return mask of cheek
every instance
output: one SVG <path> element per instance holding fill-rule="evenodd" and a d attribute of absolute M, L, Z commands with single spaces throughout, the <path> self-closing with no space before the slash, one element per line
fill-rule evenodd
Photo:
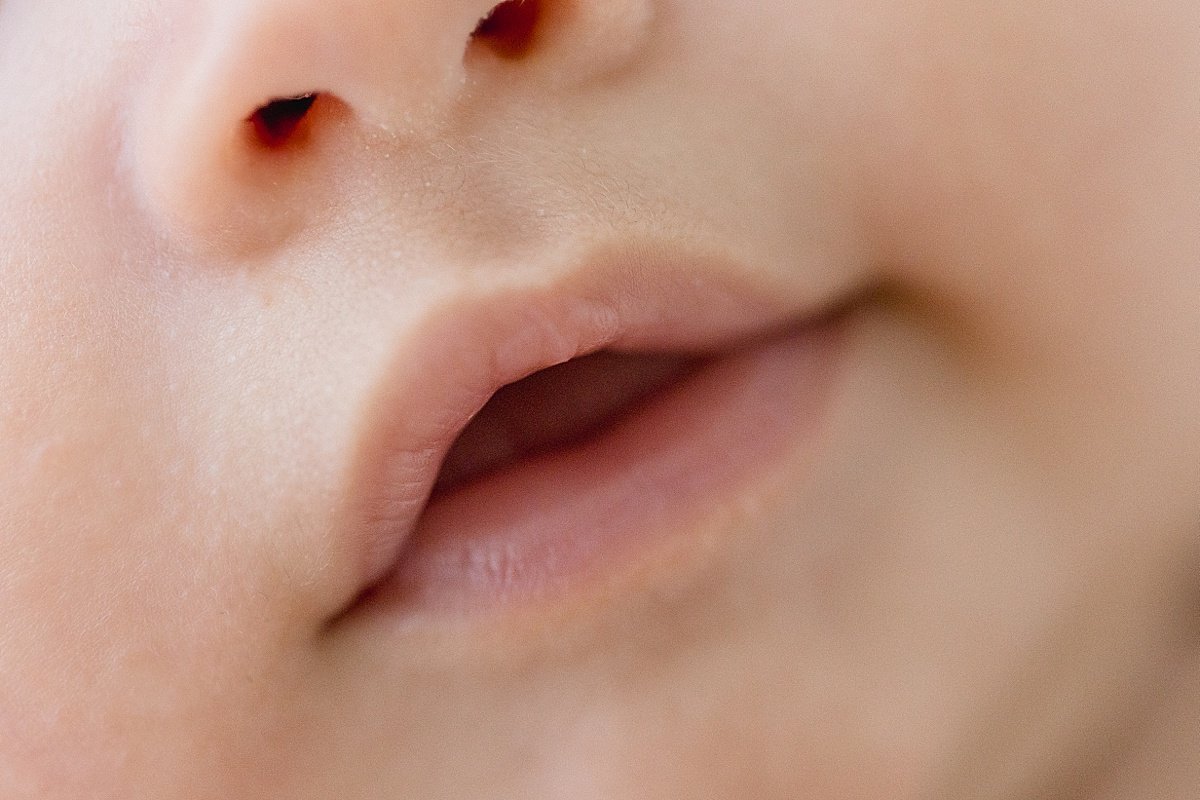
<path fill-rule="evenodd" d="M 889 274 L 954 341 L 976 371 L 981 403 L 1004 425 L 1072 503 L 1096 509 L 1095 497 L 1134 497 L 1143 524 L 1153 517 L 1155 530 L 1176 529 L 1187 484 L 1195 485 L 1200 431 L 1189 410 L 1200 384 L 1200 329 L 1195 323 L 1200 253 L 1200 151 L 1194 143 L 1200 108 L 1193 77 L 1200 72 L 1200 10 L 1190 4 L 1167 10 L 1125 4 L 1101 9 L 1072 0 L 1044 6 L 988 6 L 948 4 L 935 8 L 910 37 L 900 68 L 875 80 L 892 88 L 900 102 L 878 105 L 870 205 Z M 1052 473 L 1066 461 L 1082 465 L 1068 480 Z"/>
<path fill-rule="evenodd" d="M 873 151 L 880 154 L 875 188 L 881 226 L 897 260 L 928 263 L 925 274 L 912 267 L 916 277 L 953 292 L 998 295 L 1016 292 L 1031 278 L 1049 304 L 1058 303 L 1065 291 L 1058 278 L 1100 277 L 1100 285 L 1073 285 L 1089 303 L 1101 292 L 1125 289 L 1132 281 L 1122 275 L 1157 278 L 1172 273 L 1172 265 L 1133 264 L 1140 252 L 1196 247 L 1195 229 L 1179 225 L 1195 213 L 1200 156 L 1192 141 L 1200 107 L 1191 78 L 1200 71 L 1200 41 L 1190 34 L 1200 22 L 1196 9 L 1167 13 L 1128 6 L 1102 10 L 1071 0 L 1062 0 L 1034 14 L 1024 7 L 950 7 L 935 9 L 910 35 L 907 50 L 877 82 L 891 87 L 898 101 L 878 106 Z"/>
<path fill-rule="evenodd" d="M 8 111 L 0 121 L 0 328 L 0 676 L 0 795 L 10 796 L 83 796 L 116 788 L 122 779 L 160 774 L 170 786 L 192 771 L 207 786 L 225 769 L 197 763 L 194 752 L 242 747 L 274 737 L 266 730 L 282 724 L 249 684 L 258 681 L 287 686 L 300 666 L 281 666 L 270 648 L 247 648 L 244 643 L 272 637 L 247 611 L 250 597 L 273 593 L 260 550 L 252 541 L 231 559 L 220 539 L 247 532 L 243 505 L 218 503 L 208 516 L 197 512 L 214 484 L 200 439 L 188 436 L 189 420 L 205 415 L 193 367 L 205 359 L 193 328 L 177 314 L 179 289 L 168 284 L 172 266 L 118 178 L 124 166 L 116 131 L 120 93 L 134 58 L 109 30 L 130 20 L 85 18 L 89 10 L 64 3 L 59 20 L 50 6 L 26 17 L 27 3 L 0 7 L 0 86 Z M 90 30 L 97 50 L 57 32 Z M 121 741 L 128 763 L 114 764 L 112 741 Z M 68 68 L 70 88 L 51 91 Z"/>

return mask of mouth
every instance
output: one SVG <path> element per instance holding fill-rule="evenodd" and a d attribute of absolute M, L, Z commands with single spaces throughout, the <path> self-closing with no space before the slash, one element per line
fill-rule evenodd
<path fill-rule="evenodd" d="M 521 464 L 556 453 L 584 447 L 589 440 L 599 439 L 688 377 L 706 360 L 701 357 L 621 353 L 602 351 L 544 369 L 514 383 L 501 387 L 458 435 L 442 463 L 436 480 L 434 500 L 458 487 L 478 482 L 491 474 L 518 468 Z"/>
<path fill-rule="evenodd" d="M 686 547 L 711 520 L 727 515 L 771 470 L 814 447 L 836 364 L 839 313 L 815 302 L 789 305 L 716 281 L 696 280 L 686 269 L 666 264 L 632 270 L 596 269 L 591 280 L 535 290 L 516 290 L 460 296 L 418 336 L 410 337 L 372 403 L 361 437 L 359 470 L 351 484 L 352 529 L 362 555 L 363 587 L 354 604 L 398 612 L 467 611 L 554 600 L 644 568 L 671 547 Z M 643 287 L 639 276 L 655 277 Z"/>

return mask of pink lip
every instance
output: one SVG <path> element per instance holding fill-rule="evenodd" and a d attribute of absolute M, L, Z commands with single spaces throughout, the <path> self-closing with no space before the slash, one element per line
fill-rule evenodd
<path fill-rule="evenodd" d="M 779 292 L 753 291 L 692 260 L 638 261 L 628 255 L 589 260 L 587 268 L 552 286 L 479 290 L 461 294 L 395 354 L 396 368 L 375 394 L 360 438 L 359 470 L 352 482 L 348 527 L 361 555 L 362 601 L 394 608 L 477 608 L 564 591 L 608 571 L 635 564 L 667 536 L 685 533 L 745 482 L 807 440 L 818 424 L 831 381 L 837 337 L 822 305 L 782 300 Z M 715 355 L 704 367 L 584 441 L 525 459 L 447 490 L 434 492 L 440 466 L 455 439 L 498 389 L 548 367 L 600 350 Z"/>

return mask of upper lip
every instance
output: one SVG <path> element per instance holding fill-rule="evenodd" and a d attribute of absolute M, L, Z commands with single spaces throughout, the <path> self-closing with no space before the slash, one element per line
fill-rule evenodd
<path fill-rule="evenodd" d="M 594 251 L 548 282 L 493 281 L 455 292 L 424 318 L 417 330 L 406 330 L 368 401 L 358 432 L 346 498 L 344 526 L 351 541 L 360 591 L 373 585 L 387 574 L 416 527 L 433 488 L 446 453 L 474 415 L 498 389 L 551 366 L 600 350 L 693 354 L 720 352 L 735 343 L 820 317 L 832 304 L 800 286 L 758 286 L 733 264 L 702 255 L 672 253 L 641 247 Z"/>

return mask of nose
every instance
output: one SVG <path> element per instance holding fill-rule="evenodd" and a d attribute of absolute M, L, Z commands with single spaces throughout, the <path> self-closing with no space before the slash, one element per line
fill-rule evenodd
<path fill-rule="evenodd" d="M 163 54 L 136 111 L 135 159 L 143 196 L 154 215 L 172 233 L 206 244 L 255 248 L 277 241 L 297 225 L 304 193 L 284 190 L 301 173 L 313 182 L 311 142 L 329 131 L 379 133 L 394 141 L 437 137 L 472 95 L 469 72 L 507 70 L 511 78 L 542 53 L 558 53 L 557 80 L 585 75 L 594 59 L 577 57 L 586 42 L 589 4 L 601 10 L 610 0 L 416 0 L 201 0 L 183 5 L 182 19 L 172 20 L 171 48 Z M 604 39 L 627 51 L 631 26 L 613 24 L 619 17 L 610 9 L 591 14 Z M 615 0 L 627 12 L 641 1 Z M 555 49 L 555 29 L 567 40 Z"/>

